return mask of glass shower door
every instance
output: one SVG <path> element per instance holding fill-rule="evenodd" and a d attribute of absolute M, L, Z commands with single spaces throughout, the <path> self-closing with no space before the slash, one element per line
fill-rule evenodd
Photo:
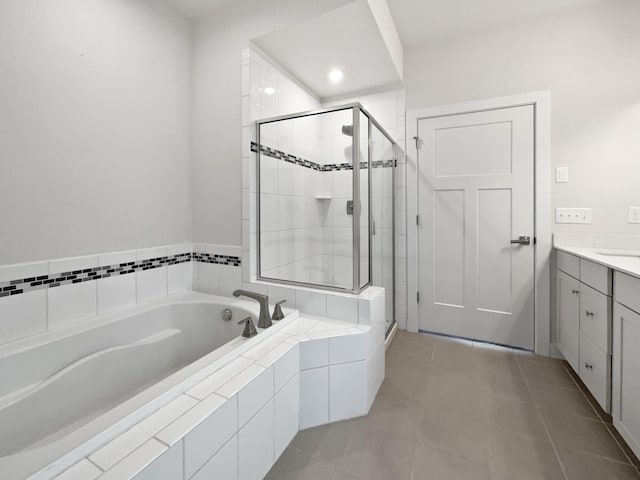
<path fill-rule="evenodd" d="M 371 236 L 373 285 L 385 288 L 385 319 L 388 329 L 394 320 L 394 245 L 393 241 L 394 223 L 394 176 L 395 156 L 394 145 L 378 128 L 375 124 L 372 124 L 371 146 L 372 150 L 371 169 L 371 213 L 372 223 Z"/>

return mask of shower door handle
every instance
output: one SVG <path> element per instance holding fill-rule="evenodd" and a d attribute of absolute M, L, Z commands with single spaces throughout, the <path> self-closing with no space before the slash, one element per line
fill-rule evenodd
<path fill-rule="evenodd" d="M 346 205 L 346 214 L 349 215 L 353 215 L 354 213 L 354 204 L 353 200 L 347 200 Z"/>

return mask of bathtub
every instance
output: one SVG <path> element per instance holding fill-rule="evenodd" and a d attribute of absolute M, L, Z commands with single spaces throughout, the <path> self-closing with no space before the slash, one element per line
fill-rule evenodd
<path fill-rule="evenodd" d="M 272 333 L 273 327 L 250 339 L 241 338 L 242 328 L 237 322 L 251 315 L 256 320 L 259 306 L 254 302 L 194 293 L 187 293 L 130 309 L 125 312 L 97 318 L 53 332 L 32 337 L 0 348 L 0 475 L 3 480 L 26 478 L 40 471 L 36 478 L 46 478 L 56 470 L 55 466 L 68 463 L 125 430 L 184 391 L 251 346 Z M 221 313 L 228 308 L 232 313 L 232 321 L 224 321 Z M 293 317 L 291 313 L 280 324 Z"/>

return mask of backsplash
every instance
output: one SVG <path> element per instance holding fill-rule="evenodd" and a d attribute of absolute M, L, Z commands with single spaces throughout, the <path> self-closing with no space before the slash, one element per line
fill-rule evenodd
<path fill-rule="evenodd" d="M 184 291 L 195 290 L 213 294 L 230 295 L 233 290 L 241 286 L 241 247 L 205 244 L 181 244 L 155 248 L 0 266 L 0 344 L 6 343 L 83 320 Z"/>

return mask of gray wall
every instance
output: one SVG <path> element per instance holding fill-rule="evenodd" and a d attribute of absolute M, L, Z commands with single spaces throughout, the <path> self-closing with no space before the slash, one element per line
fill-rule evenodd
<path fill-rule="evenodd" d="M 304 19 L 349 3 L 354 0 L 247 0 L 233 2 L 196 23 L 194 32 L 192 141 L 193 177 L 193 238 L 197 242 L 238 245 L 242 244 L 241 233 L 241 159 L 242 109 L 241 105 L 242 83 L 242 50 L 248 47 L 251 39 Z"/>
<path fill-rule="evenodd" d="M 640 205 L 640 2 L 633 0 L 611 0 L 592 7 L 570 12 L 565 16 L 543 19 L 477 35 L 405 50 L 405 75 L 408 109 L 447 104 L 538 90 L 550 90 L 552 103 L 552 166 L 569 166 L 570 184 L 552 184 L 552 207 L 593 207 L 593 225 L 554 225 L 553 231 L 640 234 L 640 225 L 627 224 L 627 207 Z"/>
<path fill-rule="evenodd" d="M 191 240 L 191 219 L 189 147 L 190 23 L 156 0 L 66 0 L 38 2 L 19 0 L 0 1 L 0 237 L 0 264 L 176 243 Z"/>

